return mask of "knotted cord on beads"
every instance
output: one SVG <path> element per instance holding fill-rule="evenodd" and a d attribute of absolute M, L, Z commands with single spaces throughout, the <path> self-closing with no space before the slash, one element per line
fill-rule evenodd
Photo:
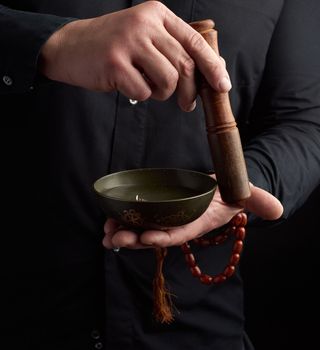
<path fill-rule="evenodd" d="M 241 253 L 243 249 L 243 243 L 246 233 L 245 227 L 247 223 L 247 217 L 245 213 L 238 213 L 232 218 L 224 232 L 213 237 L 207 238 L 203 237 L 192 240 L 194 243 L 202 247 L 217 246 L 225 242 L 231 235 L 235 235 L 235 241 L 232 249 L 231 256 L 226 266 L 222 272 L 216 275 L 210 275 L 203 273 L 197 264 L 189 243 L 184 243 L 181 248 L 185 256 L 186 262 L 193 276 L 199 279 L 201 283 L 206 285 L 219 284 L 225 281 L 233 275 L 239 262 Z M 154 282 L 154 311 L 156 320 L 162 323 L 171 323 L 174 319 L 172 311 L 172 302 L 169 294 L 165 286 L 165 282 L 162 271 L 164 259 L 167 252 L 167 248 L 156 248 L 157 264 L 157 270 Z"/>

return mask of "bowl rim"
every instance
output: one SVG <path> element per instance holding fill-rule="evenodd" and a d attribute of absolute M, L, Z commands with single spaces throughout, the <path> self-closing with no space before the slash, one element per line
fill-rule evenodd
<path fill-rule="evenodd" d="M 110 199 L 115 201 L 122 202 L 133 203 L 145 205 L 159 203 L 168 203 L 181 202 L 194 199 L 208 195 L 211 193 L 214 193 L 217 188 L 217 181 L 208 174 L 198 171 L 181 168 L 152 168 L 144 168 L 130 169 L 116 172 L 108 174 L 97 179 L 93 184 L 93 188 L 96 194 L 98 194 L 102 198 Z M 146 171 L 153 171 L 155 170 L 161 170 L 172 171 L 170 170 L 178 171 L 182 171 L 188 173 L 195 173 L 195 174 L 208 177 L 213 183 L 213 188 L 208 191 L 202 193 L 198 195 L 177 199 L 150 201 L 124 200 L 116 197 L 108 196 L 103 195 L 100 191 L 96 189 L 97 183 L 102 182 L 105 178 L 110 177 L 117 174 L 121 174 L 133 172 Z"/>

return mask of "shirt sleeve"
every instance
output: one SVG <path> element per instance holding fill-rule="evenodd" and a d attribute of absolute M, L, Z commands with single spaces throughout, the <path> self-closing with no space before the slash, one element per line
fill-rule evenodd
<path fill-rule="evenodd" d="M 0 62 L 0 94 L 17 93 L 24 93 L 33 88 L 37 73 L 37 59 L 42 46 L 50 36 L 54 32 L 63 25 L 75 19 L 45 14 L 41 14 L 21 11 L 11 9 L 0 4 L 0 45 L 1 49 Z"/>
<path fill-rule="evenodd" d="M 251 117 L 250 141 L 244 146 L 244 150 L 250 179 L 254 184 L 263 188 L 274 194 L 284 204 L 284 219 L 290 215 L 301 206 L 311 193 L 320 183 L 320 42 L 318 37 L 320 32 L 320 2 L 316 0 L 287 0 L 284 4 L 283 10 L 273 36 L 266 63 L 265 72 Z"/>

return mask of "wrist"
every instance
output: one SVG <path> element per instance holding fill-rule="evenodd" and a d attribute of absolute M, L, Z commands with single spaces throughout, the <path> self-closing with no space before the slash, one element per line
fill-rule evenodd
<path fill-rule="evenodd" d="M 43 45 L 40 51 L 38 61 L 38 72 L 44 76 L 52 80 L 61 80 L 63 77 L 63 72 L 61 72 L 61 66 L 59 63 L 63 54 L 63 50 L 66 45 L 66 39 L 71 35 L 69 34 L 78 24 L 79 20 L 75 20 L 65 24 L 53 33 L 47 40 Z"/>

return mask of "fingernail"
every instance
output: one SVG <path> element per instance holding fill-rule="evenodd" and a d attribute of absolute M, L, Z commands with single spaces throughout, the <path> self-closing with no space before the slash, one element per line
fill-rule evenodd
<path fill-rule="evenodd" d="M 220 91 L 223 92 L 228 92 L 230 89 L 231 91 L 232 85 L 230 81 L 227 77 L 223 77 L 219 82 L 218 86 Z"/>
<path fill-rule="evenodd" d="M 143 243 L 143 245 L 150 247 L 154 247 L 154 244 L 152 243 Z"/>
<path fill-rule="evenodd" d="M 196 101 L 193 102 L 193 103 L 185 107 L 184 106 L 184 111 L 186 112 L 190 112 L 194 110 L 196 107 Z"/>

